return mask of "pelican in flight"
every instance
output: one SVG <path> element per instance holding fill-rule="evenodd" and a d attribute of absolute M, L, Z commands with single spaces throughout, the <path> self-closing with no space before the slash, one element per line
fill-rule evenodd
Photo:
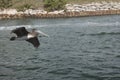
<path fill-rule="evenodd" d="M 40 44 L 39 39 L 38 41 L 38 36 L 40 33 L 40 36 L 48 37 L 48 35 L 38 30 L 34 29 L 33 28 L 31 32 L 29 32 L 27 31 L 25 27 L 21 27 L 14 29 L 10 32 L 15 34 L 16 35 L 12 37 L 11 36 L 10 41 L 19 40 L 25 40 L 30 43 L 36 48 L 38 48 Z"/>

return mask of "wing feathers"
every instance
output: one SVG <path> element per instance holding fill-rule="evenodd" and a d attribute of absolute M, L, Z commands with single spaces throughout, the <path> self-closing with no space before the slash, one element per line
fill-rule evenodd
<path fill-rule="evenodd" d="M 40 44 L 40 43 L 37 37 L 35 37 L 25 40 L 29 42 L 32 44 L 33 44 L 34 47 L 38 48 Z"/>
<path fill-rule="evenodd" d="M 23 38 L 21 37 L 25 37 L 25 39 L 23 40 L 25 40 L 30 43 L 35 47 L 38 48 L 40 44 L 39 39 L 38 41 L 37 35 L 33 34 L 35 35 L 30 34 L 30 32 L 29 32 L 24 28 L 26 27 L 19 27 L 21 28 L 17 28 L 11 31 L 11 33 L 14 33 L 18 36 L 14 38 L 20 39 L 18 38 L 23 39 Z M 9 39 L 12 40 L 13 40 L 13 38 Z"/>
<path fill-rule="evenodd" d="M 11 31 L 11 32 L 16 34 L 18 38 L 19 37 L 22 37 L 27 35 L 28 33 L 28 31 L 24 28 L 26 27 L 19 27 L 21 28 L 17 28 Z"/>

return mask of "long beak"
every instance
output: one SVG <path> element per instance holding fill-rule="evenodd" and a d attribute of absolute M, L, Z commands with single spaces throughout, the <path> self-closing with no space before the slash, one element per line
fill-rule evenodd
<path fill-rule="evenodd" d="M 50 36 L 46 34 L 39 30 L 36 31 L 40 34 L 40 36 L 48 37 Z"/>

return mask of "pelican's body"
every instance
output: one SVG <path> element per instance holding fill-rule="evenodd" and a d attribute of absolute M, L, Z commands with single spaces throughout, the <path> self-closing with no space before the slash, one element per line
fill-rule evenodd
<path fill-rule="evenodd" d="M 37 37 L 39 37 L 37 36 L 42 33 L 39 33 L 40 32 L 34 29 L 32 29 L 32 32 L 28 32 L 25 28 L 26 27 L 19 27 L 21 28 L 17 28 L 11 31 L 11 33 L 15 33 L 17 35 L 15 36 L 10 38 L 11 41 L 13 41 L 17 39 L 18 40 L 25 40 L 33 44 L 34 47 L 38 48 L 40 44 L 40 43 Z M 43 34 L 41 35 L 45 36 L 49 36 L 47 35 L 46 34 L 42 32 Z"/>

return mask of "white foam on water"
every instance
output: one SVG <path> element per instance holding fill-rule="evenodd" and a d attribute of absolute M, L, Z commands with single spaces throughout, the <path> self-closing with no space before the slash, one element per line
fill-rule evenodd
<path fill-rule="evenodd" d="M 23 27 L 27 28 L 28 29 L 34 28 L 47 27 L 56 27 L 68 25 L 70 24 L 47 24 L 45 25 L 23 25 L 11 26 L 2 26 L 1 25 L 0 30 L 12 30 L 16 28 Z"/>
<path fill-rule="evenodd" d="M 83 23 L 79 23 L 76 25 L 80 24 L 82 26 L 96 26 L 94 27 L 101 26 L 120 26 L 120 22 L 101 22 L 103 23 L 99 22 L 85 22 Z"/>
<path fill-rule="evenodd" d="M 93 27 L 98 27 L 100 26 L 103 27 L 105 26 L 110 27 L 112 26 L 117 27 L 115 26 L 119 27 L 120 26 L 120 22 L 101 22 L 103 23 L 99 22 L 75 22 L 74 24 L 71 22 L 68 22 L 64 23 L 58 23 L 54 24 L 50 23 L 52 24 L 48 24 L 34 25 L 23 25 L 9 26 L 0 26 L 0 30 L 10 30 L 20 27 L 26 27 L 27 29 L 31 28 L 35 28 L 46 27 L 74 27 L 75 29 L 75 26 L 84 27 L 90 27 L 88 26 Z"/>
<path fill-rule="evenodd" d="M 24 27 L 22 26 L 29 28 L 32 26 L 28 25 L 20 25 L 18 26 L 2 26 L 1 25 L 0 30 L 10 30 L 20 27 Z"/>
<path fill-rule="evenodd" d="M 0 30 L 10 30 L 21 27 L 24 27 L 28 29 L 31 28 L 43 27 L 45 26 L 33 25 L 20 25 L 16 26 L 2 26 L 1 25 Z"/>

